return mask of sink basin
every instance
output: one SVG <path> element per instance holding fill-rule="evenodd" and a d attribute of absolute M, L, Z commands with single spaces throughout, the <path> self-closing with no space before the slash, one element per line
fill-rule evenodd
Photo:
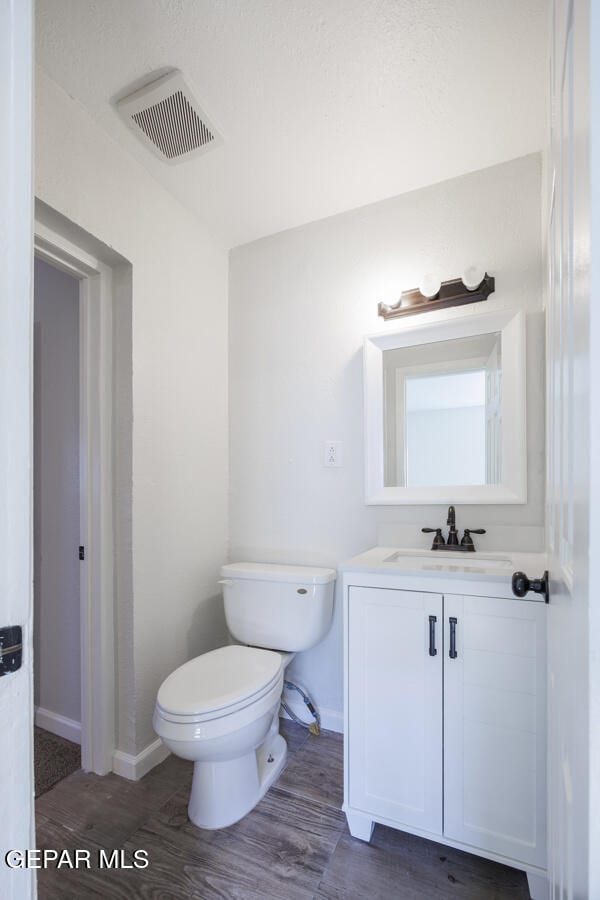
<path fill-rule="evenodd" d="M 428 567 L 443 568 L 454 566 L 461 569 L 504 569 L 509 570 L 514 567 L 511 559 L 505 556 L 475 552 L 449 551 L 441 551 L 398 550 L 383 559 L 384 563 L 398 562 L 413 565 L 418 568 Z"/>
<path fill-rule="evenodd" d="M 440 582 L 459 585 L 457 592 L 464 590 L 461 583 L 481 586 L 484 595 L 486 583 L 493 588 L 493 596 L 512 597 L 511 577 L 514 572 L 543 572 L 548 566 L 547 557 L 543 553 L 517 550 L 487 552 L 451 551 L 445 546 L 439 550 L 421 549 L 389 543 L 373 547 L 340 565 L 340 569 L 346 573 L 371 573 L 383 576 L 384 580 L 394 584 L 397 578 L 400 584 L 405 577 L 413 589 L 426 589 L 428 580 L 437 591 Z"/>

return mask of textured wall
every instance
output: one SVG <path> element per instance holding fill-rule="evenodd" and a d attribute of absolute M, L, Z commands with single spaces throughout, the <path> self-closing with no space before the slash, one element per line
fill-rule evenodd
<path fill-rule="evenodd" d="M 224 641 L 226 635 L 217 583 L 219 567 L 226 553 L 227 420 L 227 255 L 195 218 L 152 179 L 142 167 L 108 138 L 77 103 L 38 69 L 36 92 L 36 196 L 115 250 L 131 262 L 132 308 L 132 402 L 133 407 L 131 540 L 133 557 L 132 594 L 119 599 L 118 670 L 118 744 L 122 751 L 136 753 L 156 738 L 150 723 L 157 689 L 164 677 L 185 660 Z"/>
<path fill-rule="evenodd" d="M 395 301 L 401 289 L 417 285 L 423 272 L 437 270 L 442 278 L 457 277 L 466 266 L 478 260 L 497 277 L 497 291 L 482 308 L 514 307 L 529 310 L 528 466 L 529 502 L 523 506 L 459 507 L 458 525 L 489 528 L 480 547 L 543 549 L 544 499 L 543 332 L 537 311 L 541 305 L 540 204 L 540 159 L 535 154 L 240 247 L 230 254 L 230 483 L 231 558 L 333 564 L 379 542 L 426 546 L 421 525 L 442 525 L 446 510 L 435 506 L 382 508 L 364 506 L 362 394 L 362 343 L 364 334 L 385 329 L 376 312 L 377 300 Z M 326 641 L 294 662 L 293 671 L 313 690 L 319 704 L 339 715 L 342 707 L 341 619 L 338 596 L 335 623 Z M 344 467 L 327 469 L 322 466 L 323 441 L 344 441 Z M 470 315 L 469 307 L 453 311 L 456 316 Z"/>
<path fill-rule="evenodd" d="M 81 718 L 80 635 L 80 564 L 76 553 L 80 538 L 79 487 L 79 285 L 77 280 L 41 261 L 36 259 L 34 285 L 34 640 L 34 667 L 35 705 L 78 722 Z"/>

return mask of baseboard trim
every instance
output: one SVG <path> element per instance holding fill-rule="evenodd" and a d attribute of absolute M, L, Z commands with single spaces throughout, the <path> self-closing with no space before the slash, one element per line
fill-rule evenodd
<path fill-rule="evenodd" d="M 321 720 L 321 729 L 343 734 L 343 713 L 331 709 L 318 707 Z M 283 709 L 280 712 L 280 716 L 287 719 L 290 718 Z"/>
<path fill-rule="evenodd" d="M 39 706 L 35 707 L 34 718 L 35 725 L 74 743 L 81 745 L 81 723 Z"/>
<path fill-rule="evenodd" d="M 136 781 L 140 779 L 169 756 L 170 752 L 160 739 L 157 739 L 135 756 L 116 749 L 113 755 L 113 772 L 129 780 Z"/>

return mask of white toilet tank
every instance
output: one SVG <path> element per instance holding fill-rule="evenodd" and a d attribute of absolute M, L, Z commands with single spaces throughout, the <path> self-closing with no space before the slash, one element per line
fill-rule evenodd
<path fill-rule="evenodd" d="M 242 643 L 274 650 L 300 652 L 317 644 L 325 635 L 331 623 L 336 573 L 334 569 L 257 563 L 234 563 L 223 566 L 221 570 L 226 621 L 231 634 Z"/>

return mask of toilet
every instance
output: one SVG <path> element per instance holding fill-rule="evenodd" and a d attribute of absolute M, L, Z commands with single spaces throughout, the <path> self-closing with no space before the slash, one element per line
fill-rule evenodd
<path fill-rule="evenodd" d="M 188 811 L 190 820 L 200 828 L 213 829 L 227 827 L 242 818 L 255 806 L 278 777 L 285 763 L 287 748 L 285 740 L 279 733 L 279 712 L 285 669 L 297 653 L 308 649 L 323 639 L 331 623 L 336 573 L 334 569 L 254 563 L 236 563 L 223 566 L 221 570 L 226 621 L 231 634 L 239 643 L 218 648 L 190 660 L 168 676 L 159 688 L 153 720 L 154 730 L 171 752 L 195 763 Z"/>

